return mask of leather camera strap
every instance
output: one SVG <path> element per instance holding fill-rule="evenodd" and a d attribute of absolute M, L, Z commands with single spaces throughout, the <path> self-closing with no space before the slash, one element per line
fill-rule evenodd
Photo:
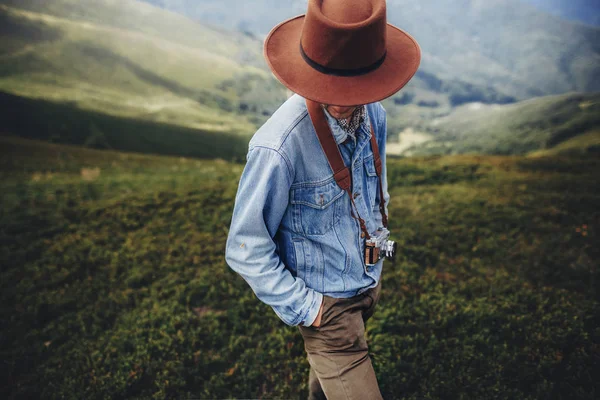
<path fill-rule="evenodd" d="M 381 173 L 382 171 L 382 164 L 378 147 L 375 135 L 373 128 L 371 123 L 370 127 L 371 131 L 371 144 L 372 150 L 374 157 L 374 163 L 379 184 L 380 201 L 379 208 L 382 218 L 382 224 L 386 229 L 388 224 L 387 215 L 385 212 L 385 200 L 382 185 Z"/>
<path fill-rule="evenodd" d="M 307 108 L 321 146 L 328 160 L 328 162 L 334 174 L 334 178 L 339 186 L 349 195 L 352 204 L 356 212 L 357 218 L 352 211 L 352 217 L 358 220 L 362 231 L 367 239 L 371 239 L 364 221 L 360 216 L 353 198 L 351 186 L 352 182 L 350 169 L 345 164 L 327 121 L 324 111 L 319 103 L 306 99 Z M 379 183 L 380 200 L 380 212 L 382 216 L 382 223 L 387 229 L 387 216 L 385 213 L 385 200 L 383 196 L 383 192 L 381 180 L 381 175 L 382 165 L 374 132 L 371 124 L 371 144 L 373 152 L 375 168 Z"/>

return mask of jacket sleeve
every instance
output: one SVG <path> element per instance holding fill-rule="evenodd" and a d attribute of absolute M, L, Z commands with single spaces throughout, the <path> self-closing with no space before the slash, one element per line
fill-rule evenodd
<path fill-rule="evenodd" d="M 294 276 L 285 266 L 277 253 L 274 238 L 289 202 L 289 193 L 293 176 L 286 160 L 278 151 L 270 148 L 255 146 L 248 152 L 246 165 L 241 176 L 236 196 L 232 219 L 226 245 L 225 257 L 228 265 L 248 283 L 259 300 L 272 307 L 274 311 L 283 322 L 290 326 L 299 325 L 310 326 L 317 316 L 322 300 L 322 294 L 306 286 L 303 280 Z"/>

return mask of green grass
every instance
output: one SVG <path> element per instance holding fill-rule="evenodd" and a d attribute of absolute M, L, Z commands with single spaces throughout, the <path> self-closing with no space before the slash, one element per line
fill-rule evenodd
<path fill-rule="evenodd" d="M 28 1 L 8 2 L 0 7 L 0 23 L 4 24 L 0 38 L 0 91 L 31 98 L 73 102 L 83 109 L 117 116 L 170 124 L 216 132 L 226 132 L 249 136 L 266 118 L 285 97 L 284 90 L 268 72 L 261 55 L 261 43 L 255 38 L 235 32 L 223 32 L 201 25 L 182 16 L 135 1 L 118 2 L 105 0 L 90 2 L 54 0 L 46 2 Z M 259 81 L 261 87 L 271 88 L 271 103 L 260 105 L 259 98 L 264 92 L 253 90 L 242 93 L 233 89 L 222 89 L 222 83 L 243 81 Z M 250 102 L 255 109 L 243 108 Z"/>
<path fill-rule="evenodd" d="M 600 152 L 600 130 L 595 129 L 581 135 L 568 139 L 549 149 L 540 150 L 530 153 L 530 156 L 549 156 L 563 154 L 568 154 L 575 155 L 595 152 L 596 153 Z"/>
<path fill-rule="evenodd" d="M 434 139 L 406 150 L 404 155 L 449 154 L 480 153 L 489 154 L 525 154 L 534 151 L 552 148 L 587 131 L 600 128 L 600 94 L 591 94 L 572 93 L 563 95 L 542 97 L 506 105 L 469 104 L 454 109 L 444 116 L 430 114 L 430 122 L 421 124 L 420 129 L 435 135 Z"/>
<path fill-rule="evenodd" d="M 308 367 L 299 331 L 282 323 L 269 307 L 258 301 L 243 279 L 229 269 L 224 260 L 224 247 L 242 165 L 216 160 L 163 157 L 93 150 L 0 136 L 0 275 L 0 348 L 3 365 L 2 398 L 306 398 Z M 388 160 L 391 199 L 390 228 L 400 248 L 397 260 L 384 265 L 381 302 L 366 329 L 370 350 L 384 399 L 435 399 L 594 399 L 600 392 L 596 376 L 600 366 L 600 342 L 598 290 L 600 163 L 596 156 L 526 158 L 498 156 L 453 156 Z"/>
<path fill-rule="evenodd" d="M 228 160 L 244 160 L 247 150 L 247 138 L 228 133 L 189 128 L 171 124 L 153 122 L 140 119 L 117 117 L 97 112 L 83 110 L 70 103 L 57 103 L 14 96 L 0 92 L 0 118 L 1 134 L 8 132 L 22 137 L 45 140 L 57 143 L 82 145 L 94 148 L 109 149 L 158 154 L 176 155 L 207 158 L 222 158 Z"/>
<path fill-rule="evenodd" d="M 26 98 L 71 104 L 82 110 L 122 118 L 179 126 L 202 132 L 229 133 L 248 138 L 286 98 L 284 88 L 270 73 L 263 59 L 260 40 L 250 33 L 223 30 L 196 22 L 184 16 L 139 1 L 7 0 L 0 5 L 0 91 Z M 573 57 L 565 55 L 561 47 L 534 46 L 536 56 L 560 67 L 550 67 L 543 73 L 555 78 L 541 79 L 540 71 L 530 72 L 531 59 L 510 60 L 508 71 L 500 60 L 518 48 L 504 37 L 490 36 L 505 48 L 497 58 L 476 51 L 459 57 L 459 62 L 473 73 L 456 76 L 455 69 L 447 70 L 459 53 L 447 49 L 472 42 L 471 34 L 460 39 L 463 33 L 452 31 L 454 44 L 437 52 L 425 70 L 421 69 L 404 89 L 382 102 L 388 111 L 388 126 L 392 142 L 403 140 L 397 135 L 408 128 L 434 135 L 435 139 L 404 150 L 403 155 L 484 153 L 493 154 L 522 154 L 552 147 L 599 125 L 598 94 L 574 94 L 540 98 L 504 106 L 486 104 L 475 110 L 473 103 L 507 103 L 537 95 L 574 89 L 593 90 L 594 68 L 580 57 L 577 65 L 571 65 Z M 593 45 L 593 29 L 563 25 L 573 34 L 555 36 L 556 25 L 543 17 L 536 29 L 541 36 L 530 41 L 544 43 L 552 37 L 592 58 L 597 50 Z M 207 13 L 207 18 L 226 4 L 162 3 L 166 8 Z M 474 13 L 473 18 L 481 18 L 501 6 L 493 4 Z M 244 8 L 240 6 L 223 19 L 224 23 L 237 18 Z M 439 29 L 446 36 L 445 23 L 431 24 L 429 35 Z M 461 20 L 463 15 L 454 15 L 455 7 L 443 11 Z M 477 62 L 464 62 L 472 56 Z M 531 79 L 522 81 L 528 73 Z M 284 10 L 272 9 L 275 14 Z"/>

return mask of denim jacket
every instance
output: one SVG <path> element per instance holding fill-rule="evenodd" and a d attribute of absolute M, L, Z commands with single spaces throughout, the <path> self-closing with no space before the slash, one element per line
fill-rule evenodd
<path fill-rule="evenodd" d="M 260 300 L 269 305 L 283 322 L 291 326 L 299 325 L 310 326 L 316 318 L 324 295 L 337 298 L 352 297 L 376 286 L 380 278 L 384 259 L 379 260 L 374 266 L 367 268 L 363 257 L 365 244 L 358 222 L 351 215 L 351 202 L 348 194 L 337 185 L 308 114 L 304 98 L 296 94 L 287 100 L 253 136 L 250 141 L 245 166 L 240 179 L 226 245 L 225 258 L 229 266 L 243 277 Z M 382 181 L 387 213 L 389 198 L 386 169 L 386 113 L 380 103 L 367 104 L 367 117 L 356 133 L 356 143 L 352 140 L 344 141 L 346 134 L 332 117 L 326 114 L 346 166 L 351 166 L 353 196 L 360 216 L 364 219 L 370 234 L 382 225 L 378 184 L 370 142 L 371 134 L 369 126 L 371 121 L 376 136 L 382 162 Z"/>

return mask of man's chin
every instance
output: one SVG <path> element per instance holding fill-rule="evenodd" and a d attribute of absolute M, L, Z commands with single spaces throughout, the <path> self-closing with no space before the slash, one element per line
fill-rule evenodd
<path fill-rule="evenodd" d="M 336 106 L 328 105 L 330 106 L 326 106 L 327 111 L 331 114 L 330 115 L 337 119 L 347 118 L 350 117 L 355 110 L 358 106 Z"/>

